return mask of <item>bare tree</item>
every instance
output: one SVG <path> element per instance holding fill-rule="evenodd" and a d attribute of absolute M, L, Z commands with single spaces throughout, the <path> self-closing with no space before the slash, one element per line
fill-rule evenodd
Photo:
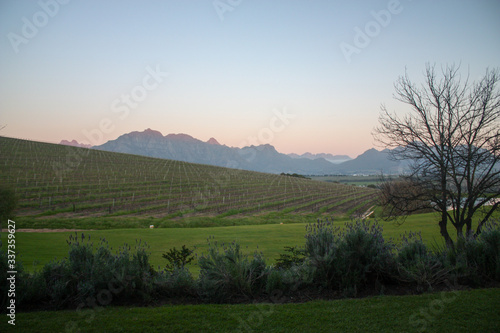
<path fill-rule="evenodd" d="M 426 189 L 410 179 L 404 177 L 400 179 L 386 179 L 382 176 L 382 181 L 379 186 L 380 192 L 379 200 L 382 206 L 382 213 L 384 217 L 392 218 L 397 217 L 401 224 L 409 214 L 428 212 L 433 208 L 430 203 L 430 199 L 426 191 Z"/>
<path fill-rule="evenodd" d="M 392 212 L 398 212 L 403 215 L 412 213 L 413 207 L 422 208 L 421 205 L 410 204 L 411 201 L 426 202 L 428 206 L 440 213 L 440 232 L 448 245 L 453 246 L 453 242 L 447 230 L 448 222 L 456 229 L 458 238 L 464 236 L 463 228 L 466 227 L 466 234 L 473 235 L 472 218 L 476 213 L 483 212 L 474 235 L 479 234 L 483 225 L 499 207 L 500 187 L 500 93 L 497 85 L 500 79 L 499 70 L 487 70 L 483 78 L 477 82 L 462 81 L 457 66 L 448 66 L 441 70 L 441 78 L 436 75 L 435 66 L 426 65 L 424 84 L 419 87 L 412 82 L 407 73 L 399 78 L 395 85 L 395 99 L 409 106 L 411 111 L 402 117 L 388 111 L 386 107 L 382 106 L 378 126 L 374 133 L 375 139 L 384 146 L 392 149 L 392 159 L 411 161 L 410 172 L 402 178 L 415 190 L 402 192 L 392 191 L 395 195 L 386 202 L 396 206 Z"/>

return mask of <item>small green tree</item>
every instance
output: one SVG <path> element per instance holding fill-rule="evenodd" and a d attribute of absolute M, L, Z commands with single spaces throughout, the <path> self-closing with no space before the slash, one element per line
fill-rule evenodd
<path fill-rule="evenodd" d="M 276 268 L 289 269 L 294 265 L 299 265 L 303 263 L 305 259 L 306 253 L 305 249 L 301 249 L 296 247 L 285 246 L 285 251 L 291 254 L 285 253 L 287 254 L 280 254 L 280 257 L 276 261 Z"/>
<path fill-rule="evenodd" d="M 169 262 L 166 266 L 166 270 L 170 271 L 174 271 L 176 269 L 182 268 L 186 265 L 190 263 L 194 258 L 192 256 L 194 250 L 188 249 L 184 244 L 181 249 L 182 250 L 177 250 L 175 247 L 170 249 L 165 253 L 161 255 Z"/>
<path fill-rule="evenodd" d="M 18 200 L 13 189 L 5 186 L 0 186 L 0 221 L 2 222 L 9 218 L 13 218 L 13 213 L 17 205 Z"/>

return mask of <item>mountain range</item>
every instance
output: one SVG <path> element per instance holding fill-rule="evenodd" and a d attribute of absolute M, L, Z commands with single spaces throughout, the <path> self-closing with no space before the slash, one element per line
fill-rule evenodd
<path fill-rule="evenodd" d="M 80 143 L 75 140 L 70 141 L 66 140 L 62 140 L 59 144 L 64 145 L 78 147 L 86 148 L 90 148 L 93 147 L 89 144 Z"/>
<path fill-rule="evenodd" d="M 238 148 L 220 144 L 214 137 L 205 142 L 186 134 L 169 134 L 164 136 L 161 132 L 150 129 L 140 132 L 136 131 L 124 134 L 114 140 L 109 141 L 101 145 L 92 147 L 94 149 L 168 159 L 240 169 L 270 173 L 294 173 L 306 175 L 343 174 L 393 174 L 402 172 L 402 163 L 389 160 L 389 150 L 379 151 L 375 149 L 370 149 L 353 159 L 346 155 L 316 154 L 307 153 L 302 155 L 279 153 L 272 145 L 268 144 Z"/>
<path fill-rule="evenodd" d="M 300 155 L 293 153 L 287 155 L 295 159 L 300 158 L 305 158 L 314 160 L 317 159 L 322 158 L 334 164 L 338 164 L 347 161 L 352 160 L 352 158 L 346 155 L 335 155 L 326 153 L 314 154 L 307 152 L 301 155 Z"/>

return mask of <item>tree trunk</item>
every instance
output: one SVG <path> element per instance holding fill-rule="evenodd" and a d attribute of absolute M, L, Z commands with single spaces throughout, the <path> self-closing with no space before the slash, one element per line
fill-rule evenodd
<path fill-rule="evenodd" d="M 457 238 L 457 240 L 461 238 L 464 238 L 463 229 L 464 224 L 456 224 Z"/>
<path fill-rule="evenodd" d="M 447 227 L 448 218 L 447 211 L 447 194 L 446 190 L 447 184 L 446 174 L 444 164 L 443 162 L 441 165 L 441 189 L 440 187 L 441 195 L 441 220 L 439 224 L 440 228 L 440 232 L 445 240 L 447 247 L 454 248 L 453 240 L 451 238 L 448 232 Z"/>
<path fill-rule="evenodd" d="M 476 238 L 481 232 L 481 230 L 483 226 L 489 219 L 493 213 L 494 212 L 498 209 L 500 205 L 500 201 L 497 201 L 491 208 L 484 218 L 479 223 L 475 234 L 474 235 Z"/>
<path fill-rule="evenodd" d="M 471 237 L 473 236 L 472 223 L 472 218 L 470 217 L 471 218 L 467 218 L 465 222 L 466 228 L 466 237 Z"/>
<path fill-rule="evenodd" d="M 453 241 L 450 236 L 447 229 L 447 216 L 446 209 L 445 207 L 443 212 L 442 210 L 441 216 L 441 220 L 439 223 L 440 228 L 440 232 L 443 237 L 445 240 L 447 246 L 451 248 L 454 248 L 454 244 Z"/>

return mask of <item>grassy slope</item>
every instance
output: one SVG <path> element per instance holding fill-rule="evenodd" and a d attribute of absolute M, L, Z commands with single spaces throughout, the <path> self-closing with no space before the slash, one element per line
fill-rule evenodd
<path fill-rule="evenodd" d="M 0 332 L 61 332 L 79 329 L 84 332 L 284 332 L 498 332 L 500 328 L 500 288 L 479 290 L 429 294 L 414 296 L 382 296 L 369 298 L 328 301 L 317 301 L 299 304 L 279 304 L 279 298 L 274 303 L 242 305 L 201 305 L 167 306 L 152 308 L 134 308 L 118 307 L 98 308 L 94 310 L 21 313 L 17 315 L 15 328 L 7 326 L 5 317 L 0 323 Z"/>
<path fill-rule="evenodd" d="M 161 217 L 165 221 L 184 216 L 220 217 L 235 215 L 253 215 L 268 212 L 310 213 L 334 208 L 336 215 L 362 213 L 373 204 L 378 191 L 363 188 L 315 181 L 298 178 L 146 157 L 50 144 L 0 137 L 0 183 L 14 188 L 20 200 L 17 215 L 36 217 L 37 222 L 55 218 L 63 220 L 105 216 L 108 220 L 141 217 Z M 334 204 L 347 198 L 347 202 L 338 206 Z"/>

